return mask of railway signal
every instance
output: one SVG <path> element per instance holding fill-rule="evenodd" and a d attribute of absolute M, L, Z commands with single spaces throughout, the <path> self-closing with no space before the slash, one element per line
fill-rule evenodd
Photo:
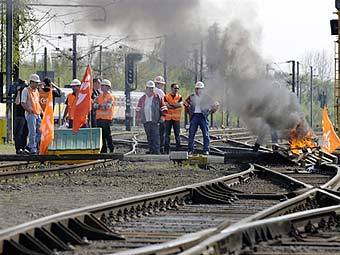
<path fill-rule="evenodd" d="M 340 21 L 340 0 L 335 0 L 335 8 L 338 10 L 334 13 L 338 15 L 338 19 L 334 19 L 330 21 L 331 29 L 331 34 L 337 36 L 336 42 L 337 44 L 337 48 L 335 51 L 336 54 L 335 59 L 335 84 L 334 89 L 335 87 L 334 96 L 334 105 L 335 125 L 335 129 L 336 129 L 338 133 L 340 129 L 340 60 L 340 41 L 339 43 L 340 37 L 340 25 L 339 27 Z"/>
<path fill-rule="evenodd" d="M 130 53 L 125 56 L 125 99 L 126 103 L 125 116 L 125 123 L 126 129 L 127 131 L 131 131 L 131 122 L 132 118 L 131 109 L 131 94 L 130 96 L 131 91 L 135 90 L 136 86 L 133 85 L 136 84 L 136 73 L 135 64 L 136 62 L 141 60 L 142 58 L 142 54 L 138 53 Z"/>

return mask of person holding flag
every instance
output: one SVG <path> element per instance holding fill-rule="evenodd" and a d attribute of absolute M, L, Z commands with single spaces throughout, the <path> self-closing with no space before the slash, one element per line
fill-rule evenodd
<path fill-rule="evenodd" d="M 76 98 L 74 112 L 78 113 L 74 115 L 73 123 L 72 128 L 73 133 L 77 133 L 79 129 L 79 128 L 84 127 L 88 126 L 87 125 L 88 116 L 91 110 L 91 97 L 93 88 L 92 81 L 93 83 L 92 71 L 90 65 L 88 65 L 86 69 L 80 85 L 79 91 Z"/>
<path fill-rule="evenodd" d="M 48 147 L 52 142 L 54 138 L 54 125 L 53 104 L 53 90 L 50 89 L 46 102 L 45 109 L 45 113 L 40 127 L 41 137 L 39 153 L 41 155 L 46 155 L 48 150 Z"/>
<path fill-rule="evenodd" d="M 75 113 L 75 107 L 77 96 L 79 92 L 81 84 L 81 82 L 77 79 L 73 79 L 70 85 L 72 89 L 73 92 L 68 95 L 65 103 L 66 105 L 63 118 L 63 123 L 66 123 L 66 119 L 67 121 L 69 129 L 70 127 L 71 129 L 73 125 L 73 121 Z"/>

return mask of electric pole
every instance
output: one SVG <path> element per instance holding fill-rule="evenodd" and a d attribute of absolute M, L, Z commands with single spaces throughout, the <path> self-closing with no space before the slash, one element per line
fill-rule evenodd
<path fill-rule="evenodd" d="M 203 81 L 203 40 L 201 40 L 200 51 L 200 81 Z"/>
<path fill-rule="evenodd" d="M 312 129 L 313 125 L 313 68 L 314 67 L 310 66 L 310 126 Z"/>
<path fill-rule="evenodd" d="M 297 96 L 299 99 L 300 91 L 299 76 L 299 64 L 300 64 L 298 60 L 296 63 L 296 90 Z"/>
<path fill-rule="evenodd" d="M 195 84 L 198 80 L 198 51 L 196 48 L 194 51 L 194 76 Z"/>
<path fill-rule="evenodd" d="M 292 63 L 292 92 L 295 93 L 295 62 L 296 61 L 292 60 L 288 62 Z"/>
<path fill-rule="evenodd" d="M 102 54 L 103 46 L 101 45 L 99 45 L 99 76 L 102 77 Z"/>
<path fill-rule="evenodd" d="M 19 40 L 19 35 L 20 17 L 18 12 L 18 8 L 15 7 L 17 6 L 13 3 L 13 49 L 13 73 L 12 77 L 13 82 L 17 82 L 19 78 L 19 62 L 20 57 Z"/>
<path fill-rule="evenodd" d="M 73 47 L 72 52 L 73 50 L 72 65 L 73 75 L 73 79 L 76 79 L 77 77 L 77 36 L 85 36 L 85 34 L 83 33 L 74 33 L 68 34 L 70 33 L 65 33 L 66 36 L 72 36 L 73 40 Z"/>
<path fill-rule="evenodd" d="M 6 93 L 8 93 L 11 83 L 12 85 L 13 61 L 13 7 L 13 0 L 7 0 L 6 8 Z M 10 98 L 7 97 L 6 108 L 7 130 L 7 142 L 12 141 L 13 137 L 12 136 L 12 106 Z"/>
<path fill-rule="evenodd" d="M 1 40 L 0 44 L 1 50 L 0 48 L 1 54 L 0 52 L 1 64 L 1 75 L 3 75 L 4 69 L 3 70 L 4 64 L 4 29 L 5 31 L 4 26 L 5 23 L 4 18 L 4 2 L 2 2 L 1 5 Z M 3 85 L 2 83 L 1 85 Z"/>
<path fill-rule="evenodd" d="M 47 75 L 47 68 L 48 70 L 47 65 L 47 47 L 45 47 L 44 50 L 44 75 L 43 80 Z"/>
<path fill-rule="evenodd" d="M 164 50 L 163 55 L 164 53 L 163 58 L 163 75 L 165 82 L 167 82 L 167 37 L 168 36 L 164 35 Z M 164 89 L 165 94 L 166 92 L 166 84 L 165 83 Z"/>

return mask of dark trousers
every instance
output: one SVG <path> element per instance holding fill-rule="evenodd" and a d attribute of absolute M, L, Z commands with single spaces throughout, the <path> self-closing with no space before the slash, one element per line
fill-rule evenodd
<path fill-rule="evenodd" d="M 165 123 L 164 121 L 159 123 L 159 127 L 160 143 L 160 150 L 163 151 L 164 151 L 165 137 Z"/>
<path fill-rule="evenodd" d="M 68 120 L 68 128 L 72 128 L 73 126 L 73 120 Z M 88 128 L 88 126 L 86 122 L 83 126 L 80 127 L 82 128 Z"/>
<path fill-rule="evenodd" d="M 102 130 L 102 141 L 103 145 L 101 151 L 101 153 L 107 153 L 107 146 L 109 149 L 111 154 L 114 150 L 110 126 L 111 122 L 111 120 L 103 120 L 99 119 L 98 121 L 97 119 L 97 127 L 100 127 Z"/>
<path fill-rule="evenodd" d="M 28 129 L 26 120 L 24 116 L 15 116 L 14 119 L 14 130 L 13 128 L 14 134 L 15 148 L 17 153 L 20 149 L 24 150 L 27 144 Z"/>
<path fill-rule="evenodd" d="M 147 122 L 145 123 L 144 124 L 144 128 L 149 146 L 149 152 L 152 154 L 160 154 L 160 145 L 159 124 L 157 123 L 151 122 Z"/>
<path fill-rule="evenodd" d="M 179 150 L 180 148 L 180 121 L 170 120 L 166 120 L 165 123 L 165 134 L 166 132 L 165 139 L 165 151 L 168 152 L 169 152 L 170 148 L 170 139 L 171 129 L 173 126 L 174 132 L 176 143 L 176 150 Z"/>
<path fill-rule="evenodd" d="M 203 147 L 203 151 L 205 152 L 209 152 L 209 145 L 210 141 L 209 137 L 208 118 L 206 117 L 201 113 L 194 113 L 190 121 L 189 133 L 188 152 L 193 152 L 194 150 L 194 139 L 198 128 L 199 126 L 201 130 L 203 135 L 203 143 L 204 143 Z"/>
<path fill-rule="evenodd" d="M 96 112 L 95 110 L 91 110 L 90 115 L 91 123 L 91 127 L 97 127 Z"/>

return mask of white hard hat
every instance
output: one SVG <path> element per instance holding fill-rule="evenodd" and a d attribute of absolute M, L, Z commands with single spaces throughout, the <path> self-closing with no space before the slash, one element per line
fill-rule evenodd
<path fill-rule="evenodd" d="M 111 87 L 111 83 L 108 79 L 104 79 L 101 81 L 101 85 L 105 85 L 106 86 Z"/>
<path fill-rule="evenodd" d="M 36 74 L 32 74 L 30 77 L 30 81 L 36 82 L 39 83 L 41 82 L 40 77 Z"/>
<path fill-rule="evenodd" d="M 164 77 L 160 76 L 156 76 L 158 77 L 155 77 L 154 82 L 156 83 L 165 84 L 165 80 Z"/>
<path fill-rule="evenodd" d="M 202 89 L 205 87 L 204 83 L 200 81 L 198 81 L 197 83 L 196 81 L 195 88 Z"/>
<path fill-rule="evenodd" d="M 71 86 L 77 86 L 81 85 L 81 84 L 80 80 L 76 79 L 72 80 L 72 81 L 70 85 Z"/>
<path fill-rule="evenodd" d="M 149 88 L 155 88 L 155 83 L 152 81 L 150 80 L 146 82 L 146 87 Z"/>

